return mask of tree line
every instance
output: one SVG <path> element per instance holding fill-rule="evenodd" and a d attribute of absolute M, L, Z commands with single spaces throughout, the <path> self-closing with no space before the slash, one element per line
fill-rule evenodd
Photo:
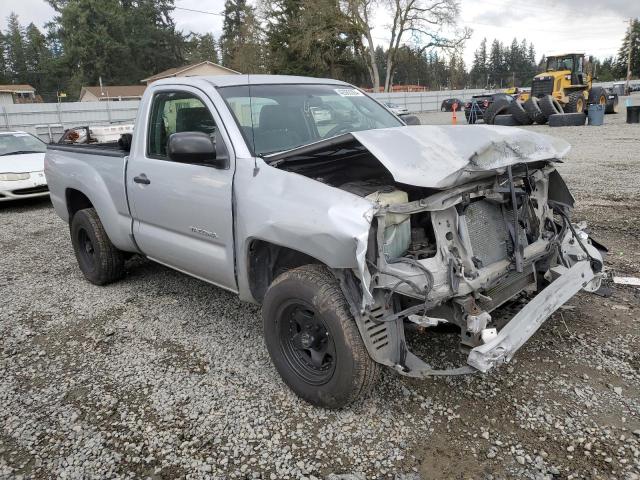
<path fill-rule="evenodd" d="M 246 0 L 226 0 L 223 13 L 223 28 L 220 37 L 177 30 L 173 17 L 174 0 L 47 0 L 57 14 L 42 30 L 32 23 L 24 27 L 14 13 L 9 16 L 6 30 L 0 33 L 0 83 L 27 83 L 33 85 L 45 101 L 55 101 L 59 92 L 67 92 L 70 99 L 76 99 L 82 86 L 97 85 L 100 79 L 107 85 L 139 84 L 140 80 L 166 69 L 205 60 L 215 62 L 244 73 L 276 73 L 338 78 L 357 85 L 388 90 L 395 84 L 418 85 L 431 89 L 475 87 L 527 86 L 540 66 L 535 60 L 535 48 L 525 39 L 505 45 L 495 39 L 489 44 L 486 38 L 475 52 L 471 67 L 467 70 L 461 55 L 471 30 L 457 27 L 460 15 L 458 0 L 259 0 L 254 5 Z M 598 62 L 600 80 L 624 77 L 628 48 L 632 49 L 634 75 L 640 75 L 640 26 L 637 19 L 624 41 L 618 56 Z M 372 18 L 388 18 L 385 40 L 374 37 Z"/>

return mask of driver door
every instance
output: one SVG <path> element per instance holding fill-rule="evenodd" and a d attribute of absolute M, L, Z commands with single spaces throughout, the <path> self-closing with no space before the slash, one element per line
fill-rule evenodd
<path fill-rule="evenodd" d="M 210 99 L 197 89 L 187 87 L 173 88 L 155 90 L 146 127 L 147 137 L 145 152 L 128 161 L 126 176 L 127 191 L 133 219 L 133 235 L 140 249 L 150 259 L 231 290 L 236 290 L 233 244 L 232 187 L 234 160 L 228 139 L 221 126 L 221 121 Z M 222 169 L 206 164 L 172 162 L 167 152 L 167 143 L 170 135 L 178 132 L 203 132 L 224 143 L 229 156 L 228 168 Z"/>

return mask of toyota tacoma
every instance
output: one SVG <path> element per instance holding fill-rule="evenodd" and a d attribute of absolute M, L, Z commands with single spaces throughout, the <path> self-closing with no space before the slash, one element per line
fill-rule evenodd
<path fill-rule="evenodd" d="M 601 282 L 604 248 L 570 220 L 574 200 L 555 166 L 570 150 L 566 141 L 509 127 L 408 125 L 359 89 L 339 81 L 300 77 L 233 75 L 166 79 L 154 83 L 144 92 L 132 135 L 124 135 L 117 143 L 90 145 L 49 145 L 44 169 L 56 212 L 70 227 L 71 240 L 79 266 L 87 280 L 100 286 L 123 278 L 126 258 L 134 253 L 238 294 L 242 300 L 261 304 L 266 347 L 281 378 L 295 393 L 315 405 L 336 409 L 355 400 L 373 385 L 380 364 L 412 378 L 485 372 L 508 361 L 553 312 L 580 290 L 597 291 Z M 405 335 L 410 326 L 425 328 L 445 323 L 455 326 L 467 355 L 465 364 L 441 370 L 430 365 L 410 350 Z M 507 301 L 527 296 L 528 302 L 505 324 L 498 322 L 494 311 Z"/>

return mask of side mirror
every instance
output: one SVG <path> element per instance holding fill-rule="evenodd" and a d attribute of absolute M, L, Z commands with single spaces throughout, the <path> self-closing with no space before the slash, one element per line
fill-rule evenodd
<path fill-rule="evenodd" d="M 406 125 L 421 125 L 421 122 L 419 118 L 415 115 L 404 115 L 402 118 Z"/>
<path fill-rule="evenodd" d="M 225 169 L 228 165 L 228 156 L 222 140 L 213 142 L 208 134 L 201 132 L 180 132 L 170 135 L 167 149 L 169 158 L 173 161 L 183 163 L 189 163 L 210 165 L 216 168 Z M 222 144 L 221 148 L 217 148 L 217 144 Z M 219 156 L 217 150 L 223 150 Z"/>

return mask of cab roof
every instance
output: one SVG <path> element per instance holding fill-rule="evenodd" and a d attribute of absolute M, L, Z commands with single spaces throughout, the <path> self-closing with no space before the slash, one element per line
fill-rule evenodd
<path fill-rule="evenodd" d="M 153 85 L 171 84 L 182 83 L 189 84 L 189 78 L 205 81 L 215 87 L 239 86 L 248 85 L 283 84 L 324 84 L 347 85 L 350 84 L 337 80 L 331 79 L 299 76 L 279 75 L 249 75 L 243 74 L 233 75 L 228 75 L 206 76 L 179 77 L 163 79 L 153 82 Z"/>

